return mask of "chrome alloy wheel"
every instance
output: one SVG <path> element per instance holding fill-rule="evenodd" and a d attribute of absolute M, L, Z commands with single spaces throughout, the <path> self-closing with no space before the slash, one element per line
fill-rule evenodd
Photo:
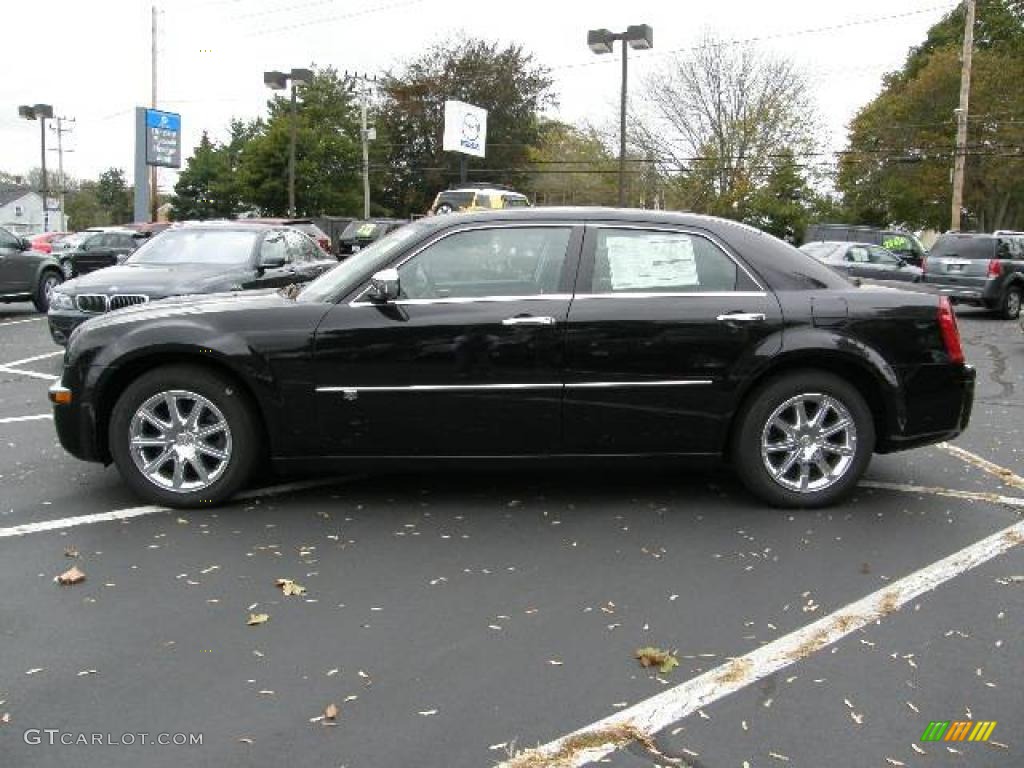
<path fill-rule="evenodd" d="M 818 492 L 831 487 L 843 477 L 853 462 L 857 444 L 857 433 L 854 419 L 845 405 L 833 397 L 818 393 L 806 393 L 790 398 L 775 409 L 767 420 L 761 436 L 761 457 L 766 469 L 773 480 L 786 489 L 802 493 Z"/>
<path fill-rule="evenodd" d="M 210 486 L 222 476 L 230 463 L 232 452 L 231 430 L 222 412 L 206 397 L 184 390 L 171 390 L 151 396 L 136 410 L 130 425 L 130 453 L 139 472 L 155 485 L 163 489 L 180 493 L 200 491 Z"/>

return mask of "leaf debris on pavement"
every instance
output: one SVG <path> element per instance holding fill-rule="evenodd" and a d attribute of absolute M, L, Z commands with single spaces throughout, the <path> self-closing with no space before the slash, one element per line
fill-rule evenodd
<path fill-rule="evenodd" d="M 247 622 L 248 627 L 266 623 L 269 619 L 269 615 L 265 613 L 250 613 Z"/>
<path fill-rule="evenodd" d="M 290 579 L 279 578 L 275 581 L 275 585 L 280 588 L 285 596 L 293 596 L 291 595 L 301 596 L 306 594 L 306 588 Z"/>
<path fill-rule="evenodd" d="M 654 667 L 658 667 L 660 674 L 669 674 L 675 667 L 679 665 L 679 661 L 673 652 L 668 651 L 654 647 L 646 647 L 635 650 L 634 656 L 644 668 Z"/>
<path fill-rule="evenodd" d="M 86 579 L 85 573 L 75 566 L 74 566 L 56 577 L 55 581 L 61 585 L 72 585 L 80 583 Z"/>

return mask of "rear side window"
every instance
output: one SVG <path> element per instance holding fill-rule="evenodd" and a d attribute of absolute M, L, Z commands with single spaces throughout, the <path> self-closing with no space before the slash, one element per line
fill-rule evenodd
<path fill-rule="evenodd" d="M 656 293 L 719 292 L 735 290 L 737 281 L 737 266 L 728 255 L 706 238 L 696 235 L 674 232 L 603 229 L 598 231 L 594 256 L 592 293 Z"/>
<path fill-rule="evenodd" d="M 990 259 L 995 258 L 996 248 L 996 239 L 991 237 L 970 237 L 942 236 L 936 242 L 931 251 L 932 256 L 943 257 L 953 257 L 965 259 Z"/>
<path fill-rule="evenodd" d="M 457 208 L 470 205 L 474 199 L 475 193 L 471 192 L 448 192 L 440 194 L 439 203 L 447 203 Z"/>

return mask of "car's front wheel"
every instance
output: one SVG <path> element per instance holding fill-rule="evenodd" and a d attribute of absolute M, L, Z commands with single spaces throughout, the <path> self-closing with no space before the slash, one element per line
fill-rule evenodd
<path fill-rule="evenodd" d="M 168 366 L 147 372 L 127 387 L 118 400 L 111 415 L 108 439 L 111 453 L 121 475 L 137 494 L 154 502 L 174 507 L 193 507 L 218 504 L 240 490 L 250 477 L 259 455 L 257 430 L 253 426 L 255 415 L 247 397 L 232 381 L 215 372 L 194 366 Z"/>
<path fill-rule="evenodd" d="M 857 389 L 839 377 L 816 370 L 806 370 L 783 375 L 770 381 L 754 393 L 738 417 L 732 443 L 732 458 L 738 475 L 752 493 L 772 505 L 782 507 L 821 507 L 838 501 L 853 489 L 868 466 L 875 444 L 874 420 L 867 404 Z"/>
<path fill-rule="evenodd" d="M 33 298 L 33 303 L 37 311 L 44 313 L 48 312 L 53 291 L 63 282 L 63 276 L 55 269 L 47 269 L 42 273 Z"/>

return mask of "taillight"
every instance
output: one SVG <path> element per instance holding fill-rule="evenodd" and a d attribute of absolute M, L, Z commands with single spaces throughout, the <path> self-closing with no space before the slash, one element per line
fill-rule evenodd
<path fill-rule="evenodd" d="M 988 264 L 987 276 L 990 278 L 996 277 L 1000 277 L 1002 272 L 1001 263 L 998 259 L 991 259 Z"/>
<path fill-rule="evenodd" d="M 951 304 L 948 297 L 943 296 L 939 298 L 938 322 L 944 346 L 950 361 L 955 364 L 962 364 L 965 360 L 956 318 Z"/>

